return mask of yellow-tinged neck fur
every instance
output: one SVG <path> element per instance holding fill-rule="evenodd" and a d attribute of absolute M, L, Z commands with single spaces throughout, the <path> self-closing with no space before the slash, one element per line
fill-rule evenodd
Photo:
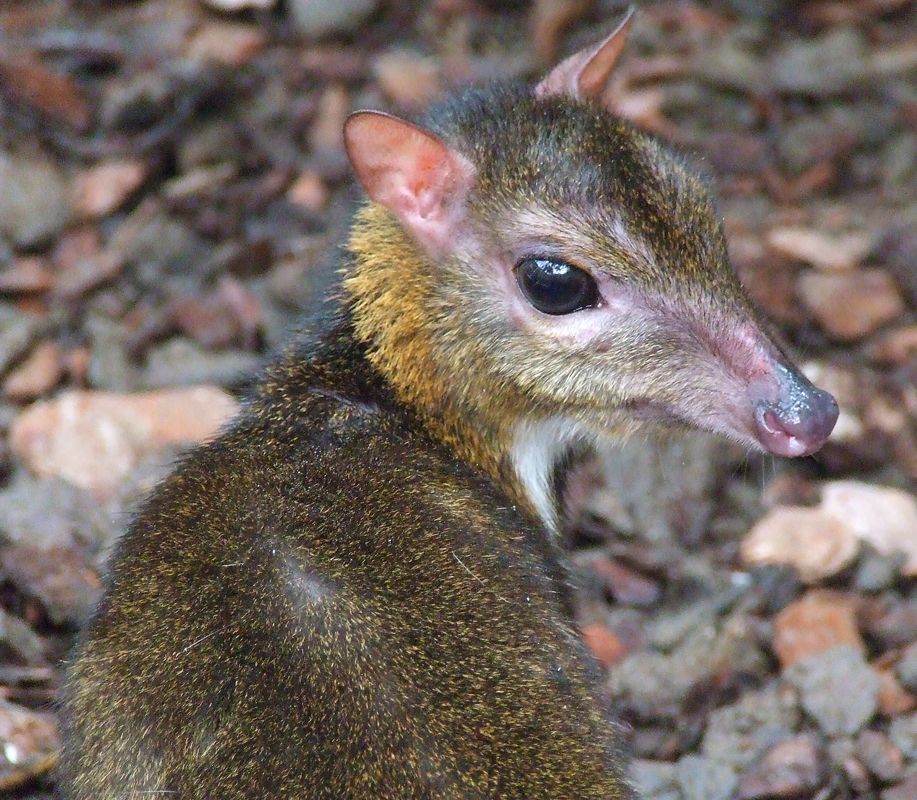
<path fill-rule="evenodd" d="M 356 336 L 368 346 L 369 360 L 390 382 L 398 399 L 419 413 L 432 434 L 467 463 L 489 475 L 516 502 L 538 517 L 542 515 L 522 487 L 509 460 L 517 424 L 539 413 L 531 401 L 506 382 L 487 375 L 485 348 L 459 314 L 451 312 L 447 290 L 444 294 L 441 271 L 403 229 L 393 214 L 378 204 L 369 204 L 358 213 L 347 245 L 355 258 L 343 286 L 352 304 Z"/>

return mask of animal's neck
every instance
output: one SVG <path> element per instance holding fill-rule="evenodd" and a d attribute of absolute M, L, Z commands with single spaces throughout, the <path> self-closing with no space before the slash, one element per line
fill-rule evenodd
<path fill-rule="evenodd" d="M 579 427 L 549 411 L 532 408 L 530 399 L 487 373 L 484 343 L 451 327 L 456 322 L 440 312 L 433 268 L 424 254 L 386 209 L 370 205 L 359 213 L 348 245 L 354 257 L 343 285 L 351 303 L 356 338 L 366 344 L 368 361 L 389 381 L 397 399 L 417 413 L 430 433 L 466 463 L 488 475 L 515 502 L 551 527 L 556 527 L 554 503 L 554 465 L 566 447 L 579 437 Z"/>

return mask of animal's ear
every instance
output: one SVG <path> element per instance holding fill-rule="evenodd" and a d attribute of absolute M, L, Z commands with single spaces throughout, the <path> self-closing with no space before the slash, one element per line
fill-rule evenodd
<path fill-rule="evenodd" d="M 359 179 L 371 199 L 389 208 L 428 250 L 435 253 L 447 247 L 462 216 L 463 202 L 472 186 L 475 170 L 469 161 L 435 135 L 413 124 L 384 113 L 372 111 L 360 111 L 351 115 L 345 123 L 344 134 L 347 153 Z"/>
<path fill-rule="evenodd" d="M 629 29 L 633 20 L 634 10 L 631 6 L 623 20 L 613 32 L 598 44 L 584 49 L 570 56 L 555 67 L 551 71 L 535 88 L 535 94 L 540 97 L 559 95 L 567 95 L 579 100 L 597 98 L 605 88 L 611 73 L 624 47 Z"/>

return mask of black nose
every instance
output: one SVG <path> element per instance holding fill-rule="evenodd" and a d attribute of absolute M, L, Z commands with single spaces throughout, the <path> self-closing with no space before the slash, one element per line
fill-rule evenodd
<path fill-rule="evenodd" d="M 755 406 L 755 421 L 759 441 L 767 451 L 777 455 L 793 457 L 808 455 L 815 452 L 824 444 L 834 427 L 839 413 L 837 402 L 831 394 L 816 387 L 796 370 L 781 364 L 774 368 L 780 379 L 777 396 L 772 399 L 760 399 Z"/>

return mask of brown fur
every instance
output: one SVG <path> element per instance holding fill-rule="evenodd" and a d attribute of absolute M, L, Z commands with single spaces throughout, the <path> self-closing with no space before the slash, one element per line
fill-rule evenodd
<path fill-rule="evenodd" d="M 518 468 L 518 443 L 535 428 L 523 458 L 538 462 L 540 443 L 579 453 L 593 437 L 619 435 L 645 423 L 637 408 L 656 410 L 672 424 L 696 414 L 703 424 L 729 406 L 720 429 L 740 435 L 749 426 L 733 389 L 746 379 L 723 343 L 754 324 L 755 315 L 729 268 L 709 194 L 681 161 L 598 106 L 546 90 L 498 87 L 467 92 L 431 113 L 425 131 L 389 118 L 364 116 L 350 129 L 357 172 L 390 206 L 367 205 L 354 225 L 341 307 L 273 364 L 241 417 L 213 443 L 193 451 L 155 492 L 128 529 L 113 559 L 105 596 L 77 648 L 66 688 L 62 792 L 71 800 L 114 800 L 162 793 L 186 800 L 377 800 L 381 798 L 448 800 L 621 800 L 633 796 L 624 780 L 613 727 L 603 707 L 596 666 L 576 635 L 563 556 L 535 518 L 550 525 L 549 499 L 529 478 L 552 463 Z M 587 343 L 528 310 L 522 322 L 511 269 L 525 247 L 547 250 L 588 266 L 623 304 L 609 320 Z M 385 147 L 374 151 L 367 131 L 409 141 L 393 163 Z M 556 83 L 577 92 L 579 62 L 566 62 Z M 425 246 L 404 221 L 431 233 Z"/>

